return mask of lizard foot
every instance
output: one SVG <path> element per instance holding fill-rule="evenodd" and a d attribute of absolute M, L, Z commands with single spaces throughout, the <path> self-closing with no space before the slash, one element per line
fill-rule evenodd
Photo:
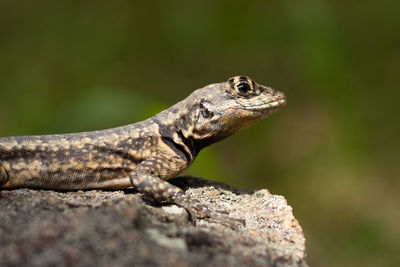
<path fill-rule="evenodd" d="M 245 226 L 245 221 L 244 219 L 228 215 L 228 212 L 224 209 L 220 208 L 216 209 L 211 209 L 196 199 L 193 199 L 183 194 L 175 198 L 174 203 L 179 206 L 184 208 L 188 212 L 190 216 L 190 220 L 196 225 L 197 219 L 202 218 L 200 219 L 206 218 L 213 221 L 215 220 L 225 224 L 236 230 L 239 228 L 239 225 Z"/>

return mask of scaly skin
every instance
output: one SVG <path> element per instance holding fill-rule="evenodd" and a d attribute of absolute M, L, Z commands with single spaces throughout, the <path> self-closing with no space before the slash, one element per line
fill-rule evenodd
<path fill-rule="evenodd" d="M 211 210 L 186 196 L 182 190 L 166 181 L 176 176 L 190 166 L 201 149 L 230 135 L 240 129 L 245 128 L 279 109 L 286 101 L 284 94 L 271 88 L 260 85 L 245 76 L 236 76 L 225 82 L 209 85 L 195 91 L 184 100 L 144 121 L 116 128 L 90 132 L 38 136 L 0 137 L 0 189 L 17 188 L 36 188 L 60 190 L 99 189 L 103 188 L 116 189 L 131 187 L 160 201 L 167 201 L 183 207 L 190 213 L 193 220 L 197 217 L 212 217 L 217 219 L 226 220 L 230 218 L 218 211 Z"/>

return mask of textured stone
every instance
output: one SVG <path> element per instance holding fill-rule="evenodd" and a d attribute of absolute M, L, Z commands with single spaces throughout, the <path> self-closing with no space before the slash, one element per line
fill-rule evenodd
<path fill-rule="evenodd" d="M 240 191 L 221 183 L 190 177 L 174 178 L 171 182 L 186 190 L 191 196 L 208 205 L 227 209 L 232 216 L 240 217 L 246 219 L 246 226 L 241 226 L 236 230 L 218 221 L 199 220 L 195 227 L 188 220 L 188 214 L 182 208 L 155 203 L 132 190 L 116 191 L 85 191 L 63 192 L 23 189 L 0 191 L 0 266 L 28 265 L 33 266 L 94 266 L 219 266 L 306 266 L 305 239 L 301 228 L 283 197 L 270 194 L 267 190 L 253 191 Z"/>

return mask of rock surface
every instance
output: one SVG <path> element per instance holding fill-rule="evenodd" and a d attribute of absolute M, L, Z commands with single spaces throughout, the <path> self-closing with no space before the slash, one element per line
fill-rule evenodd
<path fill-rule="evenodd" d="M 161 205 L 143 197 L 134 190 L 114 191 L 87 191 L 65 192 L 23 189 L 0 191 L 0 266 L 160 266 L 306 266 L 305 239 L 301 228 L 283 197 L 270 194 L 267 190 L 253 191 L 240 191 L 221 183 L 190 177 L 180 177 L 170 181 L 187 191 L 187 193 L 212 207 L 222 207 L 230 211 L 230 215 L 246 219 L 246 225 L 235 230 L 217 221 L 199 220 L 194 227 L 188 220 L 188 215 L 185 210 L 174 205 Z"/>

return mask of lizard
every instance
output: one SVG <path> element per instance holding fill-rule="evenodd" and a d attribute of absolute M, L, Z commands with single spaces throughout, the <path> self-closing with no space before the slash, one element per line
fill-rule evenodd
<path fill-rule="evenodd" d="M 224 209 L 214 210 L 185 194 L 183 190 L 167 181 L 187 169 L 193 162 L 202 148 L 219 141 L 275 112 L 286 103 L 286 97 L 282 92 L 259 84 L 246 76 L 235 76 L 224 82 L 211 84 L 192 92 L 187 98 L 146 120 L 124 126 L 109 129 L 76 133 L 28 136 L 0 137 L 0 189 L 25 188 L 57 190 L 118 189 L 132 187 L 141 193 L 161 202 L 168 202 L 183 207 L 189 214 L 191 220 L 195 223 L 197 218 L 212 218 L 223 220 L 233 220 Z"/>

